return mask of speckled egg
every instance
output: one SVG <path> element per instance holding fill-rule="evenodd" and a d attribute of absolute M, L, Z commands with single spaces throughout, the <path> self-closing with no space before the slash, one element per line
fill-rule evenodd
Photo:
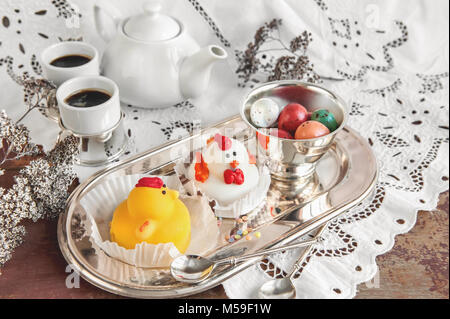
<path fill-rule="evenodd" d="M 306 121 L 298 127 L 295 133 L 295 139 L 310 139 L 320 137 L 326 135 L 330 133 L 330 131 L 326 126 L 319 122 L 315 121 Z"/>
<path fill-rule="evenodd" d="M 251 120 L 256 126 L 264 128 L 271 127 L 277 120 L 279 113 L 279 106 L 272 99 L 266 98 L 261 98 L 253 103 L 250 109 L 250 116 Z"/>
<path fill-rule="evenodd" d="M 339 126 L 333 114 L 327 110 L 323 109 L 319 109 L 319 110 L 314 111 L 311 116 L 311 120 L 319 122 L 326 126 L 330 131 L 331 132 L 332 132 L 338 128 Z"/>

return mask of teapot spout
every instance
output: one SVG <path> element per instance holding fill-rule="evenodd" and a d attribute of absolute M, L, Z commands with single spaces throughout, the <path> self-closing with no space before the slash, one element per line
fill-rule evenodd
<path fill-rule="evenodd" d="M 180 73 L 180 86 L 182 95 L 186 99 L 199 97 L 207 88 L 209 83 L 211 70 L 214 63 L 220 60 L 223 60 L 227 58 L 227 52 L 219 46 L 215 45 L 211 45 L 201 49 L 196 53 L 184 60 L 181 66 Z"/>

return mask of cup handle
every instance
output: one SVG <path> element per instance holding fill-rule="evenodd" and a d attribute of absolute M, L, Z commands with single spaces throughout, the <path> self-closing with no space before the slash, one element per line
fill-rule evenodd
<path fill-rule="evenodd" d="M 43 115 L 50 120 L 58 123 L 60 119 L 60 115 L 58 105 L 56 98 L 56 89 L 55 89 L 50 92 L 48 98 L 47 96 L 46 106 L 42 111 L 41 109 L 41 114 Z"/>
<path fill-rule="evenodd" d="M 119 24 L 122 19 L 122 15 L 118 9 L 113 6 L 108 2 L 104 0 L 97 0 L 94 6 L 94 16 L 95 24 L 97 31 L 104 41 L 108 42 L 113 39 L 117 32 L 117 28 Z"/>

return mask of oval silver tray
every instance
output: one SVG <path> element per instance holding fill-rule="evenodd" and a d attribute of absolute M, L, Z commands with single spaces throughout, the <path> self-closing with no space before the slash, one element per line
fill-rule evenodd
<path fill-rule="evenodd" d="M 60 217 L 58 223 L 58 239 L 60 248 L 66 260 L 85 279 L 92 284 L 112 293 L 130 297 L 147 298 L 168 298 L 188 296 L 204 291 L 220 284 L 227 279 L 262 259 L 254 258 L 233 267 L 229 266 L 215 269 L 213 274 L 203 282 L 196 284 L 179 283 L 171 277 L 169 268 L 140 268 L 129 265 L 110 257 L 89 241 L 89 227 L 85 212 L 80 202 L 83 197 L 98 185 L 109 179 L 124 175 L 137 174 L 169 175 L 174 174 L 174 164 L 185 156 L 186 149 L 195 149 L 195 145 L 200 145 L 202 136 L 210 130 L 219 130 L 223 135 L 233 131 L 236 138 L 244 140 L 251 136 L 248 128 L 239 116 L 235 116 L 189 137 L 168 143 L 135 156 L 115 166 L 100 171 L 78 186 L 68 200 L 65 212 Z M 223 239 L 208 256 L 211 259 L 242 255 L 263 249 L 286 244 L 300 238 L 341 214 L 364 199 L 374 188 L 377 177 L 377 169 L 376 160 L 367 142 L 352 129 L 345 127 L 336 137 L 334 144 L 318 164 L 314 182 L 315 186 L 306 197 L 286 198 L 284 192 L 272 184 L 265 203 L 277 208 L 268 214 L 262 209 L 248 214 L 249 226 L 261 232 L 261 237 L 248 241 L 243 239 L 230 244 Z M 220 227 L 224 235 L 235 226 L 234 220 L 224 219 Z"/>

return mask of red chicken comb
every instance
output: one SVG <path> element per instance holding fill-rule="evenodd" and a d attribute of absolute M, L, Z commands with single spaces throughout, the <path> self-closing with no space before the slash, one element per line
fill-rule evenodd
<path fill-rule="evenodd" d="M 222 151 L 225 151 L 231 148 L 232 144 L 232 143 L 231 139 L 227 137 L 220 134 L 215 134 L 214 139 L 217 143 L 219 147 Z"/>
<path fill-rule="evenodd" d="M 135 186 L 136 187 L 142 187 L 159 188 L 163 187 L 164 183 L 162 179 L 158 177 L 143 177 L 145 178 L 141 178 Z"/>

